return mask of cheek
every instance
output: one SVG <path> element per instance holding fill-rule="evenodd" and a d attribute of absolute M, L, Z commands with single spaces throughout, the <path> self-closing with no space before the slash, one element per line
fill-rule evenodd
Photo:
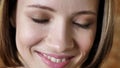
<path fill-rule="evenodd" d="M 93 44 L 95 36 L 95 31 L 93 32 L 91 32 L 87 31 L 89 32 L 78 33 L 80 34 L 76 35 L 76 42 L 80 49 L 80 51 L 85 53 L 88 54 Z"/>
<path fill-rule="evenodd" d="M 23 17 L 18 18 L 17 21 L 16 34 L 16 41 L 20 43 L 21 45 L 30 46 L 37 44 L 39 42 L 46 36 L 47 32 L 46 30 L 48 29 L 44 28 L 38 24 L 34 23 L 23 16 Z"/>
<path fill-rule="evenodd" d="M 88 50 L 91 49 L 93 42 L 93 38 L 88 36 L 82 36 L 80 40 L 82 42 L 79 42 L 79 45 L 81 49 L 82 50 L 86 52 L 90 51 Z"/>
<path fill-rule="evenodd" d="M 26 28 L 17 30 L 16 36 L 16 40 L 18 40 L 18 42 L 19 42 L 23 45 L 32 45 L 36 43 L 37 41 L 37 37 L 38 39 L 37 35 L 38 37 L 37 32 L 33 31 L 29 29 L 24 29 Z"/>

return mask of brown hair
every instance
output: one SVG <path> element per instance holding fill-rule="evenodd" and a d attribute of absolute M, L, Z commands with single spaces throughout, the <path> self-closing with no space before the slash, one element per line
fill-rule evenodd
<path fill-rule="evenodd" d="M 98 68 L 105 57 L 109 52 L 111 48 L 113 40 L 113 16 L 112 16 L 113 14 L 112 9 L 113 11 L 112 7 L 114 6 L 112 6 L 114 2 L 111 2 L 114 0 L 100 0 L 99 8 L 98 12 L 97 29 L 96 37 L 94 43 L 94 44 L 90 52 L 86 61 L 82 64 L 82 68 Z M 2 18 L 2 22 L 0 22 L 0 56 L 4 64 L 4 66 L 9 67 L 23 66 L 22 65 L 22 64 L 18 56 L 18 52 L 16 46 L 15 37 L 16 33 L 16 29 L 14 28 L 12 23 L 15 21 L 12 19 L 13 15 L 14 12 L 15 14 L 17 4 L 17 0 L 4 0 L 3 9 Z"/>

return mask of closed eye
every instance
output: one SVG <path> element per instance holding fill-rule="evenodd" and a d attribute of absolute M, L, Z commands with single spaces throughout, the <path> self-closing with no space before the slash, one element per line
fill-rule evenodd
<path fill-rule="evenodd" d="M 82 24 L 78 24 L 80 23 L 73 22 L 74 25 L 75 23 L 75 25 L 84 29 L 87 29 L 91 27 L 89 26 L 93 23 Z"/>
<path fill-rule="evenodd" d="M 37 23 L 46 24 L 49 22 L 49 19 L 38 19 L 32 18 L 33 21 Z"/>

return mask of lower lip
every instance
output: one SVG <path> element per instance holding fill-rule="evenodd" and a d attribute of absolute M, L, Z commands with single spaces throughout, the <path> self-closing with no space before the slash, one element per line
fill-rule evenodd
<path fill-rule="evenodd" d="M 37 53 L 42 59 L 45 64 L 46 64 L 51 68 L 64 68 L 70 61 L 70 59 L 65 61 L 66 62 L 56 63 L 52 62 L 41 54 L 42 53 Z"/>

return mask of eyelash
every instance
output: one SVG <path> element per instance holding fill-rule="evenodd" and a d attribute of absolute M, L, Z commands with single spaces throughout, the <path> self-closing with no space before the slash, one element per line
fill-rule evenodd
<path fill-rule="evenodd" d="M 33 21 L 37 23 L 46 24 L 49 22 L 49 19 L 38 19 L 32 18 Z"/>
<path fill-rule="evenodd" d="M 49 21 L 49 19 L 38 19 L 32 18 L 33 21 L 37 23 L 43 24 L 47 24 Z M 86 29 L 88 29 L 90 27 L 91 23 L 84 24 L 80 24 L 73 21 L 73 24 L 78 26 L 79 27 Z"/>
<path fill-rule="evenodd" d="M 73 21 L 73 24 L 78 25 L 76 26 L 80 27 L 84 29 L 88 29 L 92 23 L 82 24 L 77 23 Z"/>

